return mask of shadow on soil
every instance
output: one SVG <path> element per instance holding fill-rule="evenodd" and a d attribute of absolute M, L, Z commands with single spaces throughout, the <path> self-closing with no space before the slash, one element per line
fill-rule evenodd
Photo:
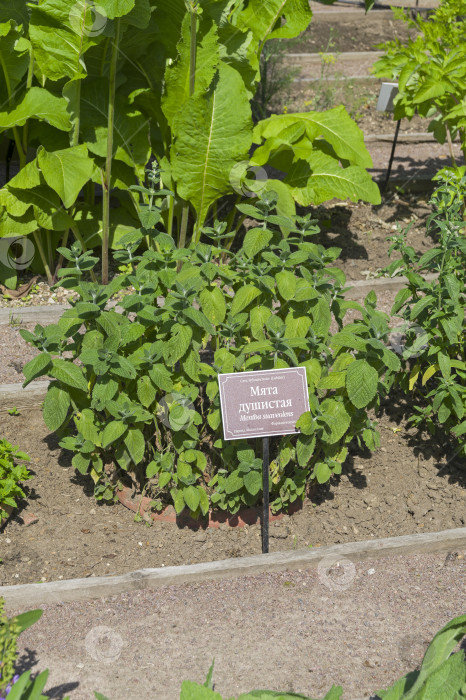
<path fill-rule="evenodd" d="M 15 673 L 20 675 L 27 671 L 30 671 L 37 666 L 38 661 L 36 652 L 28 648 L 26 648 L 18 659 L 15 665 Z M 44 697 L 57 700 L 63 700 L 68 694 L 79 686 L 79 682 L 71 682 L 55 686 L 46 691 L 46 695 Z M 32 680 L 40 674 L 37 670 L 30 674 Z"/>
<path fill-rule="evenodd" d="M 438 474 L 448 475 L 449 483 L 454 483 L 466 488 L 466 459 L 460 456 L 458 442 L 451 436 L 447 437 L 442 435 L 438 430 L 433 436 L 421 427 L 411 434 L 405 433 L 405 439 L 408 446 L 412 447 L 415 458 L 421 457 L 425 460 L 434 459 Z M 389 400 L 382 401 L 381 414 L 387 415 L 392 421 L 397 422 L 408 419 L 412 414 L 412 404 L 405 395 L 397 391 Z"/>

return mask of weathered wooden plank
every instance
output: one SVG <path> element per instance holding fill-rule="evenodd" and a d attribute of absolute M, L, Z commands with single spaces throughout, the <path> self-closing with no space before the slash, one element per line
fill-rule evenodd
<path fill-rule="evenodd" d="M 3 586 L 0 591 L 9 609 L 81 600 L 90 600 L 138 590 L 153 589 L 163 586 L 193 583 L 210 580 L 289 570 L 316 568 L 322 560 L 335 561 L 345 558 L 355 562 L 367 559 L 376 559 L 387 556 L 439 552 L 466 547 L 466 527 L 431 533 L 426 533 L 327 546 L 314 549 L 297 550 L 216 561 L 207 563 L 151 569 L 143 569 L 117 576 L 76 579 L 46 583 Z"/>

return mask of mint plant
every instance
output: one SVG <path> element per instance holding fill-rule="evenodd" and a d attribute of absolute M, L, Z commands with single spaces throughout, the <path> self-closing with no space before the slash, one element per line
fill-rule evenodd
<path fill-rule="evenodd" d="M 29 471 L 23 463 L 30 460 L 29 456 L 17 448 L 12 446 L 6 439 L 0 439 L 0 522 L 8 517 L 9 513 L 5 509 L 5 505 L 13 508 L 17 507 L 17 499 L 26 497 L 21 485 L 23 481 L 33 478 Z"/>
<path fill-rule="evenodd" d="M 394 7 L 394 17 L 403 20 L 417 32 L 416 37 L 404 44 L 398 39 L 379 45 L 387 53 L 374 64 L 375 76 L 398 82 L 399 93 L 395 100 L 394 119 L 398 120 L 404 117 L 411 119 L 415 113 L 430 119 L 429 129 L 439 143 L 449 142 L 452 165 L 456 165 L 452 144 L 454 137 L 459 136 L 464 157 L 466 154 L 466 141 L 464 103 L 466 95 L 466 30 L 464 20 L 466 9 L 466 0 L 443 0 L 435 11 L 424 19 L 419 12 L 414 19 L 410 18 L 409 11 Z"/>
<path fill-rule="evenodd" d="M 402 258 L 393 261 L 387 269 L 391 276 L 404 275 L 409 279 L 407 286 L 398 292 L 392 311 L 403 319 L 405 340 L 402 354 L 403 366 L 397 380 L 405 391 L 411 392 L 415 403 L 411 423 L 417 426 L 423 424 L 434 434 L 439 428 L 443 434 L 450 433 L 458 439 L 460 454 L 466 455 L 466 368 L 465 353 L 466 331 L 465 311 L 466 299 L 466 246 L 464 214 L 464 204 L 466 193 L 465 167 L 458 170 L 444 169 L 434 178 L 441 183 L 430 199 L 433 211 L 427 221 L 427 231 L 437 238 L 437 245 L 419 257 L 406 242 L 406 230 L 392 237 L 390 252 L 397 252 Z M 428 283 L 423 276 L 427 272 L 438 274 L 438 278 Z"/>
<path fill-rule="evenodd" d="M 173 238 L 161 229 L 160 208 L 155 200 L 140 212 L 141 226 L 121 239 L 122 248 L 114 254 L 125 272 L 106 287 L 85 278 L 97 261 L 74 244 L 71 250 L 59 250 L 71 263 L 62 272 L 63 284 L 74 290 L 78 296 L 56 325 L 21 331 L 22 337 L 41 352 L 24 367 L 25 384 L 44 374 L 52 378 L 43 407 L 44 419 L 50 430 L 62 432 L 61 446 L 73 452 L 73 467 L 94 479 L 96 497 L 111 500 L 118 483 L 130 483 L 160 505 L 173 502 L 178 513 L 187 507 L 194 517 L 206 514 L 210 505 L 235 512 L 243 505 L 252 505 L 260 500 L 259 464 L 252 445 L 245 441 L 226 442 L 222 438 L 217 373 L 303 365 L 307 370 L 311 410 L 300 419 L 301 435 L 273 440 L 275 459 L 271 468 L 272 507 L 277 510 L 303 496 L 310 478 L 322 483 L 341 471 L 351 439 L 363 440 L 369 448 L 378 445 L 378 433 L 368 414 L 389 386 L 391 374 L 400 368 L 399 359 L 384 345 L 388 332 L 387 316 L 377 311 L 375 294 L 370 293 L 363 306 L 345 299 L 345 275 L 334 264 L 340 251 L 336 248 L 325 249 L 309 240 L 319 231 L 310 217 L 286 217 L 276 214 L 278 195 L 268 192 L 257 203 L 238 205 L 239 214 L 255 218 L 257 225 L 249 229 L 237 254 L 217 245 L 230 231 L 216 225 L 220 237 L 215 246 L 199 242 L 188 249 L 176 249 Z M 349 308 L 360 309 L 361 319 L 343 327 L 344 316 Z M 141 252 L 142 239 L 149 239 L 149 249 Z M 146 228 L 145 223 L 159 221 L 158 228 Z M 122 313 L 109 305 L 115 297 Z M 340 331 L 331 332 L 332 321 Z"/>

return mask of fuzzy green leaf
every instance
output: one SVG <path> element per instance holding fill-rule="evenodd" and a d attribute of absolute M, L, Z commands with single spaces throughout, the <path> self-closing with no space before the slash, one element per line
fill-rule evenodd
<path fill-rule="evenodd" d="M 378 373 L 366 360 L 357 360 L 350 364 L 347 370 L 346 384 L 348 395 L 350 400 L 356 408 L 363 408 L 371 402 L 377 393 L 378 379 Z"/>
<path fill-rule="evenodd" d="M 124 441 L 125 445 L 135 465 L 138 465 L 143 460 L 145 451 L 145 440 L 142 431 L 137 428 L 130 427 Z"/>
<path fill-rule="evenodd" d="M 41 353 L 26 364 L 23 368 L 23 372 L 25 379 L 23 387 L 27 386 L 30 382 L 39 377 L 48 374 L 52 364 L 52 358 L 50 354 L 46 353 Z"/>
<path fill-rule="evenodd" d="M 87 392 L 88 388 L 87 380 L 86 379 L 81 368 L 69 361 L 61 359 L 53 359 L 53 367 L 50 374 L 64 384 L 86 392 Z"/>
<path fill-rule="evenodd" d="M 199 298 L 203 312 L 210 322 L 216 326 L 225 320 L 226 312 L 226 304 L 224 296 L 222 292 L 218 287 L 214 287 L 212 290 L 204 289 L 202 291 Z"/>
<path fill-rule="evenodd" d="M 52 432 L 55 431 L 62 426 L 66 419 L 71 402 L 69 394 L 55 383 L 50 383 L 43 405 L 43 415 L 44 421 L 47 426 Z"/>
<path fill-rule="evenodd" d="M 240 287 L 236 293 L 231 306 L 231 314 L 235 315 L 239 313 L 244 309 L 255 299 L 260 295 L 260 291 L 252 285 L 248 284 Z"/>
<path fill-rule="evenodd" d="M 106 425 L 103 431 L 101 440 L 102 442 L 102 446 L 105 450 L 110 445 L 120 438 L 127 431 L 127 426 L 121 421 L 112 421 Z"/>

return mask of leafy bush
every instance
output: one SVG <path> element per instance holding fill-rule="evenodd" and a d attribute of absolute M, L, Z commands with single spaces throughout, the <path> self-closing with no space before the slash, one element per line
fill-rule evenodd
<path fill-rule="evenodd" d="M 102 245 L 102 280 L 108 282 L 108 247 L 118 248 L 121 237 L 137 223 L 138 201 L 131 185 L 143 185 L 145 167 L 153 155 L 164 171 L 164 184 L 173 194 L 158 194 L 164 200 L 164 215 L 169 235 L 178 235 L 180 247 L 186 244 L 189 214 L 194 221 L 194 238 L 197 242 L 207 218 L 224 194 L 242 193 L 242 180 L 251 164 L 249 154 L 253 141 L 251 103 L 260 80 L 260 60 L 267 40 L 295 37 L 310 24 L 312 13 L 306 0 L 241 0 L 232 4 L 231 0 L 123 0 L 106 0 L 95 6 L 81 0 L 46 0 L 28 7 L 24 0 L 0 0 L 0 53 L 9 57 L 0 74 L 0 130 L 14 140 L 20 163 L 20 172 L 0 191 L 0 237 L 32 235 L 50 283 L 64 260 L 53 256 L 60 241 L 65 248 L 71 233 L 84 249 Z M 376 203 L 381 197 L 365 168 L 372 166 L 361 133 L 343 109 L 319 115 L 287 116 L 294 134 L 293 153 L 279 163 L 291 177 L 291 169 L 299 174 L 282 183 L 278 180 L 264 186 L 280 193 L 280 209 L 293 214 L 295 201 L 310 203 L 317 197 L 363 198 Z M 289 142 L 290 133 L 263 126 L 258 135 L 270 129 L 269 152 L 275 151 L 279 138 Z M 0 271 L 5 281 L 17 280 L 11 270 Z M 96 185 L 102 186 L 102 202 L 96 201 Z M 110 196 L 113 189 L 114 204 L 110 222 Z"/>
<path fill-rule="evenodd" d="M 9 514 L 4 507 L 8 506 L 15 508 L 17 505 L 16 499 L 26 496 L 25 495 L 19 483 L 23 482 L 33 477 L 24 465 L 18 462 L 29 461 L 29 456 L 19 450 L 4 439 L 0 439 L 0 524 L 3 518 L 7 518 Z"/>
<path fill-rule="evenodd" d="M 42 616 L 42 610 L 34 610 L 19 615 L 9 619 L 4 612 L 4 600 L 0 596 L 0 700 L 4 700 L 5 697 L 9 695 L 13 687 L 15 688 L 10 697 L 20 698 L 27 697 L 31 700 L 39 700 L 38 695 L 17 695 L 20 689 L 20 685 L 25 688 L 26 684 L 20 679 L 24 678 L 14 673 L 14 669 L 17 655 L 17 639 L 19 634 L 36 622 Z"/>
<path fill-rule="evenodd" d="M 404 117 L 411 119 L 415 113 L 430 119 L 429 129 L 440 144 L 448 140 L 453 166 L 455 162 L 451 141 L 459 134 L 463 152 L 466 157 L 466 114 L 465 110 L 466 88 L 466 27 L 464 19 L 466 12 L 466 0 L 442 0 L 440 6 L 425 19 L 418 13 L 414 19 L 410 19 L 409 10 L 393 9 L 396 19 L 402 19 L 418 32 L 415 39 L 409 39 L 405 45 L 398 39 L 379 45 L 387 53 L 374 64 L 374 71 L 376 76 L 398 82 L 399 93 L 395 101 L 394 119 L 398 120 Z"/>
<path fill-rule="evenodd" d="M 403 318 L 403 370 L 398 379 L 404 390 L 413 393 L 413 398 L 419 401 L 410 420 L 415 425 L 425 424 L 432 434 L 440 426 L 442 433 L 452 433 L 459 440 L 459 453 L 466 456 L 466 322 L 465 317 L 466 295 L 466 246 L 464 212 L 464 204 L 466 193 L 466 167 L 455 171 L 447 168 L 435 177 L 441 183 L 434 193 L 430 202 L 434 210 L 427 222 L 428 232 L 439 237 L 437 245 L 420 256 L 406 242 L 406 230 L 393 237 L 390 252 L 397 251 L 402 257 L 392 262 L 387 269 L 392 276 L 404 274 L 408 280 L 407 286 L 398 292 L 391 312 Z M 439 277 L 428 283 L 422 274 L 437 272 Z"/>
<path fill-rule="evenodd" d="M 341 471 L 350 442 L 356 437 L 371 448 L 378 444 L 378 434 L 367 413 L 387 390 L 391 374 L 400 368 L 399 359 L 383 344 L 388 335 L 387 316 L 375 309 L 375 293 L 368 294 L 363 307 L 344 298 L 345 275 L 334 264 L 340 249 L 326 249 L 307 240 L 318 231 L 310 217 L 287 218 L 273 213 L 278 197 L 271 193 L 255 204 L 238 205 L 239 211 L 259 222 L 248 231 L 238 253 L 201 243 L 190 249 L 175 249 L 172 237 L 156 229 L 136 231 L 121 240 L 125 247 L 114 255 L 127 272 L 105 287 L 83 280 L 96 261 L 74 244 L 71 250 L 59 249 L 74 267 L 66 268 L 63 283 L 77 291 L 78 298 L 56 325 L 20 331 L 23 338 L 42 352 L 24 367 L 25 385 L 42 374 L 52 377 L 44 404 L 44 418 L 49 430 L 62 432 L 61 446 L 73 452 L 73 467 L 94 479 L 96 498 L 113 499 L 115 484 L 122 479 L 150 495 L 160 508 L 171 499 L 178 513 L 187 505 L 194 517 L 207 513 L 210 504 L 235 513 L 241 505 L 254 505 L 261 497 L 260 461 L 247 441 L 226 442 L 222 438 L 217 374 L 235 371 L 306 366 L 311 410 L 300 418 L 301 435 L 273 440 L 275 458 L 271 466 L 272 507 L 276 510 L 303 496 L 309 478 L 322 483 Z M 363 318 L 342 328 L 347 309 L 359 309 Z M 150 250 L 138 253 L 143 234 L 150 239 Z M 119 304 L 122 314 L 108 306 L 123 289 Z M 155 203 L 142 216 L 161 217 Z M 220 238 L 230 233 L 218 224 Z"/>

